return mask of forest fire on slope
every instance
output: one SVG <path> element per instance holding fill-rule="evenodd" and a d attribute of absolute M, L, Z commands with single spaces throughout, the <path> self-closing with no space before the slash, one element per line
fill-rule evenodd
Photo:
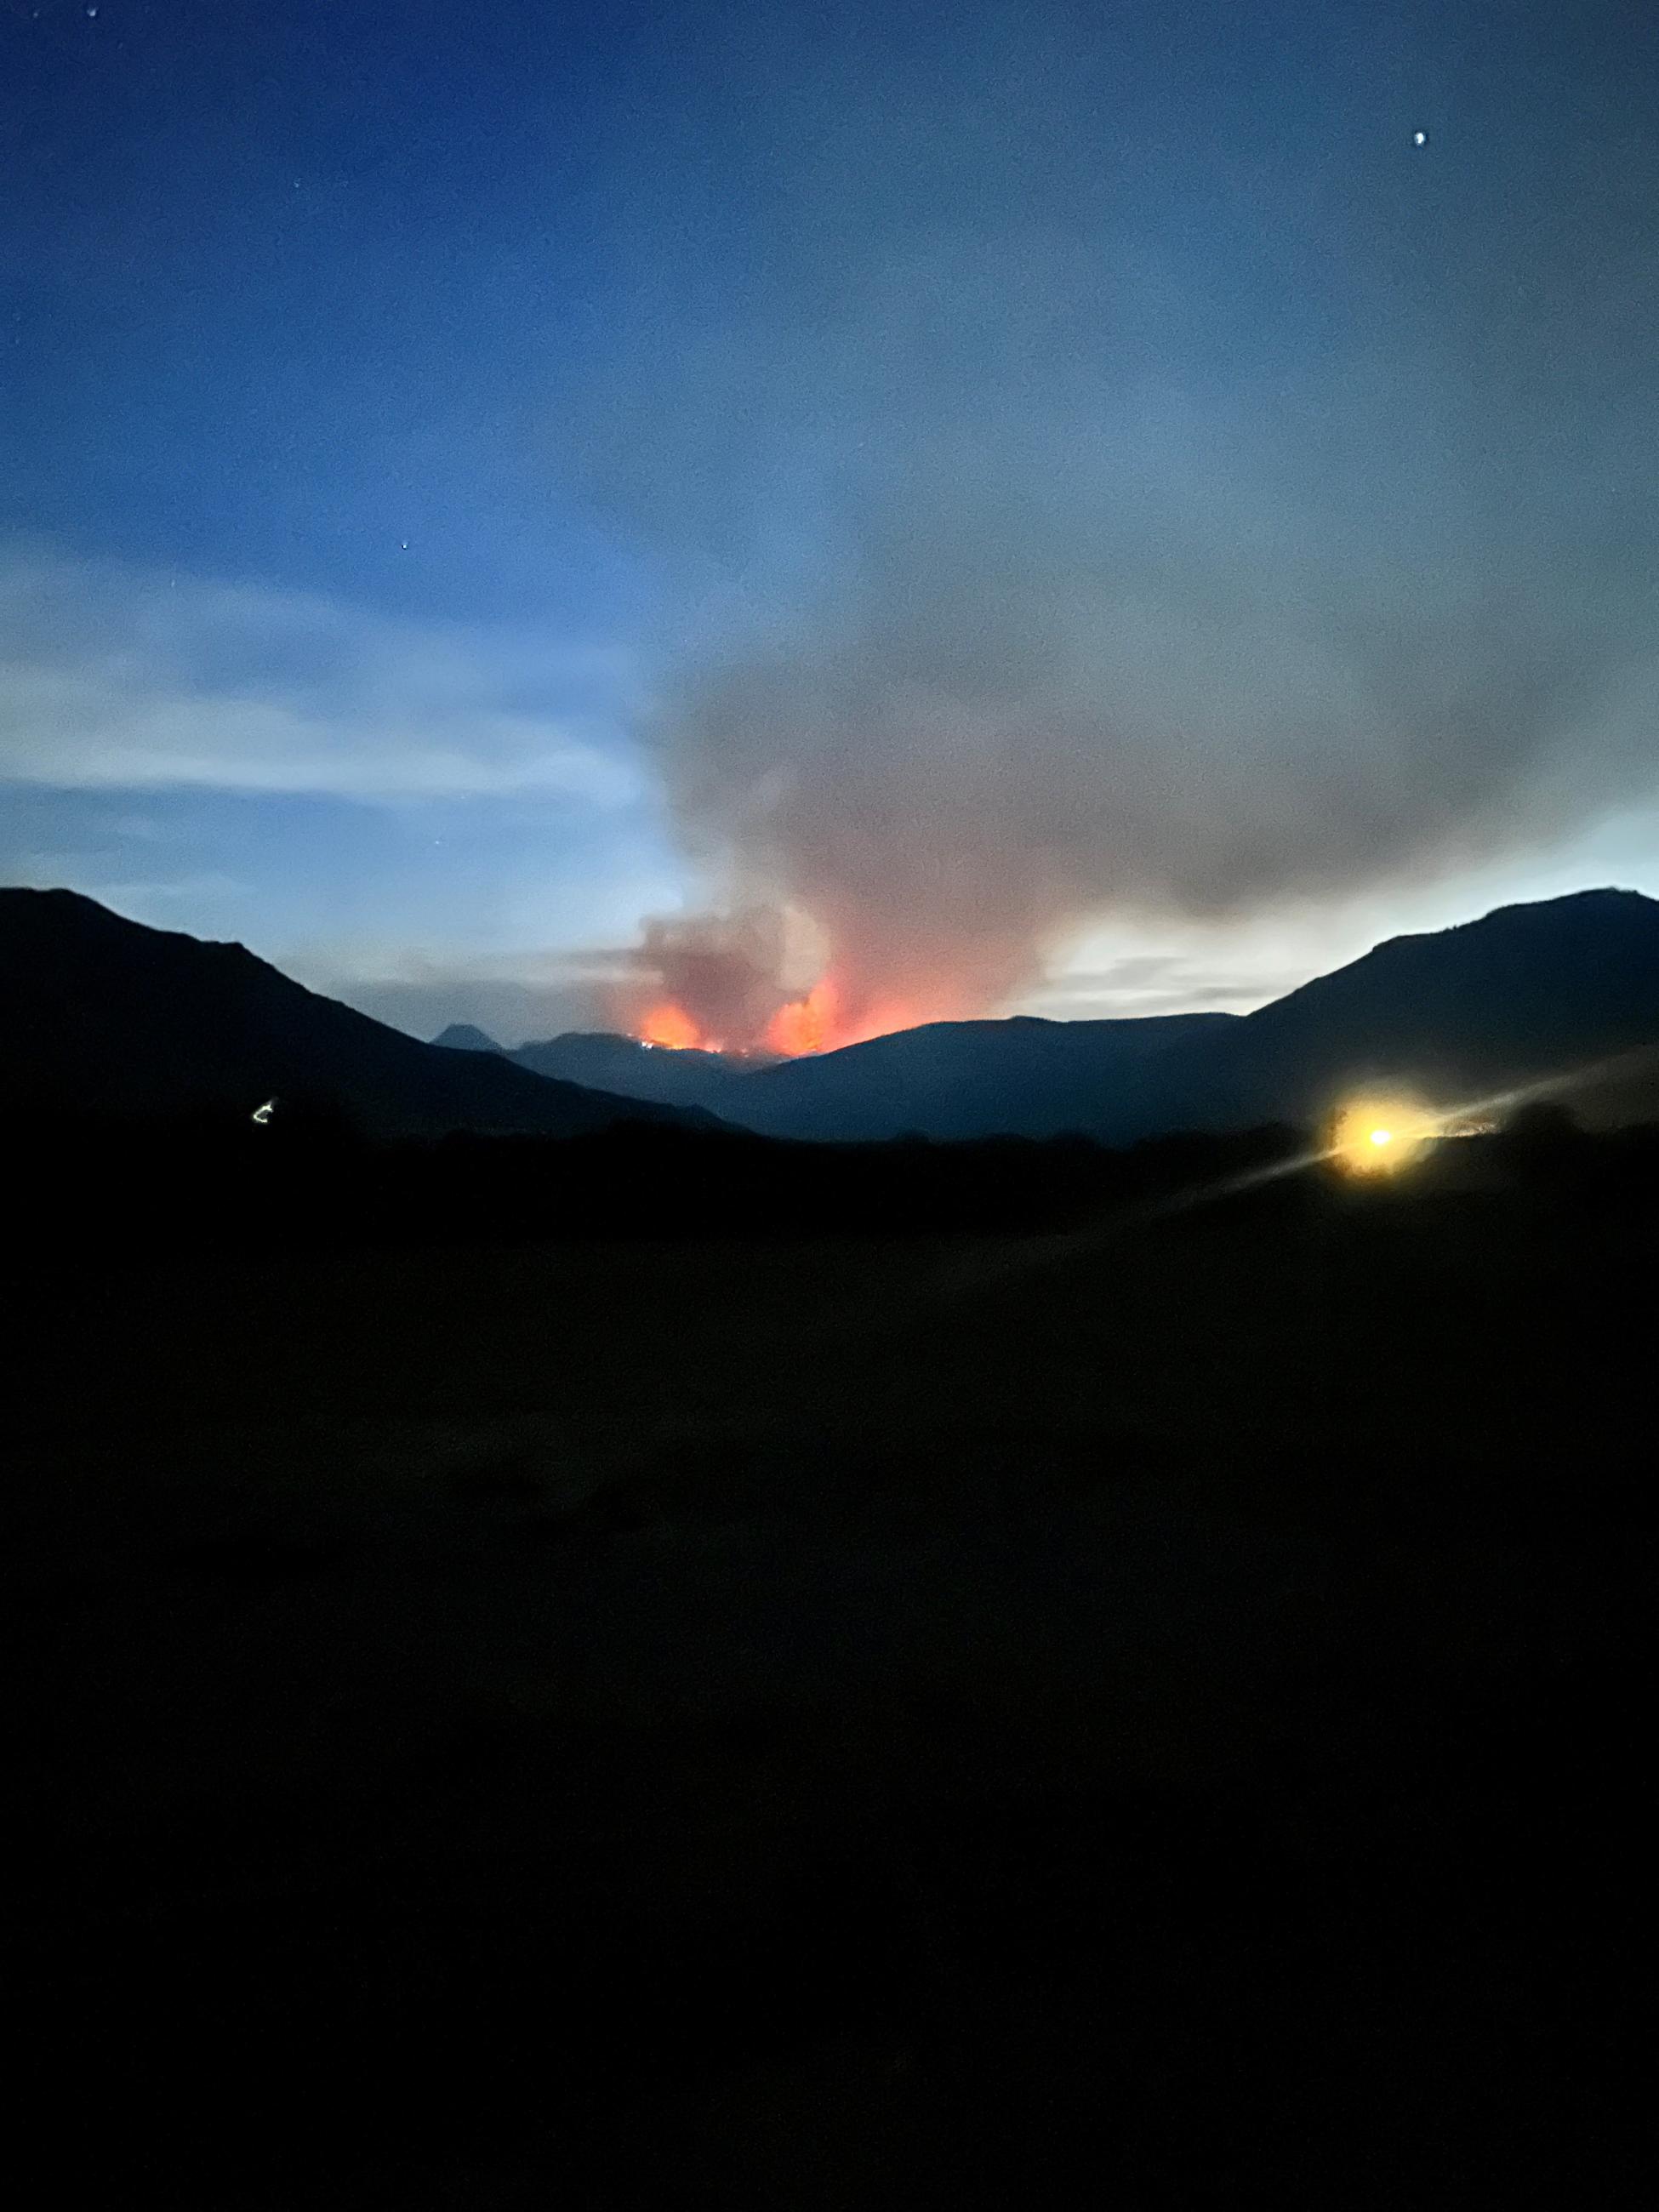
<path fill-rule="evenodd" d="M 668 999 L 653 1005 L 637 1022 L 634 1030 L 641 1042 L 660 1048 L 744 1054 L 754 1050 L 769 1056 L 797 1057 L 834 1049 L 911 1026 L 914 1018 L 897 1003 L 887 1002 L 855 1015 L 847 1010 L 833 979 L 824 976 L 805 994 L 776 1008 L 757 1038 L 732 1044 L 704 1029 L 683 1004 Z"/>
<path fill-rule="evenodd" d="M 705 1042 L 696 1022 L 685 1010 L 673 1002 L 664 1002 L 652 1007 L 639 1021 L 636 1031 L 639 1042 L 657 1048 L 678 1050 L 694 1048 L 719 1049 Z"/>
<path fill-rule="evenodd" d="M 649 919 L 611 1001 L 613 1025 L 654 1047 L 776 1059 L 826 1052 L 946 1016 L 975 1011 L 919 963 L 915 982 L 896 990 L 884 981 L 894 963 L 863 957 L 864 947 L 837 952 L 836 933 L 818 928 L 802 915 L 762 904 L 714 912 Z"/>

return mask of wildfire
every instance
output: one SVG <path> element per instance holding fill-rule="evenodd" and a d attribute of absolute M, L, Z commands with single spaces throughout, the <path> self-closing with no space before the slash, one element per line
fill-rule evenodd
<path fill-rule="evenodd" d="M 702 1042 L 697 1024 L 682 1007 L 672 1002 L 664 1002 L 652 1008 L 641 1021 L 637 1033 L 641 1042 L 661 1048 L 678 1050 L 696 1048 Z"/>
<path fill-rule="evenodd" d="M 915 1018 L 896 1003 L 884 1003 L 859 1013 L 849 1012 L 834 980 L 826 975 L 805 995 L 778 1008 L 758 1038 L 732 1048 L 740 1053 L 754 1050 L 789 1058 L 813 1054 L 908 1027 Z M 635 1024 L 634 1032 L 641 1042 L 663 1049 L 724 1052 L 726 1043 L 705 1031 L 690 1012 L 676 1000 L 664 1000 L 652 1006 Z"/>
<path fill-rule="evenodd" d="M 763 1036 L 767 1048 L 790 1057 L 821 1052 L 835 1030 L 838 995 L 831 981 L 827 977 L 820 981 L 805 998 L 781 1006 L 770 1021 Z"/>
<path fill-rule="evenodd" d="M 912 1026 L 915 1016 L 896 1002 L 884 1002 L 856 1012 L 848 1008 L 833 978 L 824 976 L 805 997 L 779 1008 L 764 1034 L 766 1048 L 789 1056 L 832 1050 Z"/>

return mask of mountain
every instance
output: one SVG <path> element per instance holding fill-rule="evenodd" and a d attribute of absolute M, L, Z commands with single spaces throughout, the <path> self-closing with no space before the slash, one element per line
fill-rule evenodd
<path fill-rule="evenodd" d="M 1032 1018 L 935 1023 L 878 1037 L 823 1054 L 798 1059 L 749 1077 L 722 1101 L 722 1115 L 763 1133 L 800 1138 L 882 1139 L 912 1131 L 936 1139 L 963 1139 L 996 1134 L 1042 1136 L 1094 1128 L 1114 1088 L 1137 1063 L 1183 1042 L 1199 1042 L 1240 1019 L 1225 1012 L 1064 1022 Z"/>
<path fill-rule="evenodd" d="M 434 1045 L 448 1049 L 503 1054 L 504 1048 L 481 1030 L 470 1024 L 458 1023 L 451 1024 L 432 1041 Z"/>
<path fill-rule="evenodd" d="M 1659 902 L 1633 892 L 1605 889 L 1504 909 L 1441 933 L 1398 938 L 1245 1017 L 1208 1014 L 1060 1024 L 1026 1019 L 933 1024 L 751 1075 L 721 1101 L 722 1117 L 780 1136 L 845 1139 L 889 1137 L 911 1128 L 937 1139 L 1003 1133 L 1042 1136 L 1080 1129 L 1116 1144 L 1179 1129 L 1226 1129 L 1282 1120 L 1308 1125 L 1353 1090 L 1411 1088 L 1437 1105 L 1473 1104 L 1542 1079 L 1575 1076 L 1562 1095 L 1588 1121 L 1659 1117 Z M 1575 1073 L 1651 1047 L 1652 1057 L 1594 1082 Z"/>
<path fill-rule="evenodd" d="M 1097 1127 L 1119 1141 L 1170 1127 L 1220 1128 L 1271 1120 L 1316 1121 L 1346 1094 L 1374 1087 L 1412 1089 L 1440 1108 L 1498 1101 L 1508 1091 L 1545 1079 L 1560 1079 L 1560 1096 L 1588 1121 L 1627 1120 L 1659 1109 L 1659 902 L 1629 890 L 1598 890 L 1503 909 L 1442 932 L 1390 939 L 1361 957 L 1210 1035 L 1182 1042 L 1135 1072 L 1137 1079 L 1103 1101 Z M 1599 1066 L 1612 1059 L 1626 1061 L 1610 1078 Z"/>
<path fill-rule="evenodd" d="M 599 1087 L 629 1097 L 678 1106 L 702 1106 L 723 1115 L 726 1101 L 738 1095 L 735 1086 L 757 1068 L 775 1065 L 771 1055 L 729 1055 L 695 1048 L 672 1049 L 647 1045 L 632 1037 L 609 1032 L 569 1032 L 543 1042 L 527 1042 L 509 1056 L 517 1065 L 538 1075 Z"/>
<path fill-rule="evenodd" d="M 629 1120 L 714 1127 L 719 1119 L 777 1136 L 830 1139 L 1089 1133 L 1115 1143 L 1170 1131 L 1314 1121 L 1348 1090 L 1409 1087 L 1440 1106 L 1476 1103 L 1546 1078 L 1572 1078 L 1561 1094 L 1588 1121 L 1659 1117 L 1659 902 L 1612 889 L 1507 908 L 1444 932 L 1397 939 L 1248 1016 L 1209 1013 L 1069 1024 L 1031 1019 L 937 1024 L 760 1069 L 744 1059 L 648 1048 L 618 1036 L 574 1034 L 508 1054 L 464 1024 L 427 1045 L 307 990 L 242 948 L 144 927 L 70 891 L 0 890 L 0 1108 L 167 1114 L 200 1108 L 251 1114 L 265 1098 L 335 1098 L 370 1133 L 434 1134 L 457 1128 L 572 1134 Z M 1585 1073 L 1624 1055 L 1616 1081 Z"/>
<path fill-rule="evenodd" d="M 575 1135 L 627 1120 L 714 1125 L 712 1120 L 543 1079 L 486 1052 L 455 1052 L 418 1042 L 296 983 L 238 945 L 206 942 L 123 920 L 90 899 L 66 890 L 0 889 L 0 1107 L 26 1112 L 61 1109 L 167 1115 L 203 1109 L 251 1114 L 268 1097 L 335 1101 L 369 1133 L 438 1135 L 454 1129 Z"/>

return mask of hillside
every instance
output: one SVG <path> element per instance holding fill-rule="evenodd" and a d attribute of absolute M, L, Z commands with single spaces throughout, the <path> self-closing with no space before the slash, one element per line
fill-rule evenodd
<path fill-rule="evenodd" d="M 456 1052 L 422 1043 L 301 986 L 238 945 L 209 943 L 123 920 L 90 899 L 66 890 L 0 890 L 0 1105 L 13 1112 L 85 1111 L 170 1115 L 202 1110 L 250 1114 L 268 1097 L 329 1101 L 374 1135 L 437 1135 L 454 1129 L 563 1135 L 590 1132 L 624 1120 L 686 1121 L 686 1115 L 568 1084 L 548 1081 L 486 1052 Z"/>
<path fill-rule="evenodd" d="M 1317 1119 L 1346 1091 L 1370 1086 L 1410 1086 L 1440 1105 L 1474 1103 L 1543 1079 L 1579 1075 L 1565 1094 L 1586 1118 L 1613 1121 L 1659 1113 L 1659 1062 L 1620 1066 L 1616 1081 L 1584 1074 L 1601 1061 L 1659 1045 L 1659 901 L 1607 889 L 1504 909 L 1441 933 L 1398 938 L 1245 1017 L 1214 1013 L 1064 1024 L 1025 1018 L 932 1024 L 752 1075 L 721 1103 L 724 1117 L 776 1136 L 878 1139 L 911 1130 L 941 1139 L 1000 1133 L 1042 1137 L 1080 1130 L 1119 1143 L 1179 1129 L 1214 1129 Z"/>
<path fill-rule="evenodd" d="M 1182 1042 L 1200 1040 L 1232 1025 L 1237 1018 L 1220 1012 L 1060 1023 L 1032 1018 L 940 1023 L 888 1035 L 816 1057 L 797 1060 L 748 1078 L 722 1107 L 726 1117 L 766 1133 L 798 1138 L 876 1139 L 914 1131 L 939 1140 L 1006 1134 L 1040 1136 L 1090 1128 L 1097 1120 L 1102 1100 L 1135 1063 Z"/>
<path fill-rule="evenodd" d="M 610 1032 L 568 1032 L 548 1041 L 526 1042 L 508 1056 L 518 1065 L 539 1076 L 574 1082 L 663 1104 L 706 1108 L 724 1117 L 743 1080 L 759 1066 L 771 1066 L 770 1057 L 728 1055 L 695 1048 L 677 1050 L 651 1046 L 630 1036 Z"/>
<path fill-rule="evenodd" d="M 1476 1104 L 1542 1079 L 1562 1079 L 1562 1095 L 1588 1120 L 1615 1120 L 1649 1113 L 1659 1103 L 1659 902 L 1630 891 L 1599 890 L 1507 908 L 1442 932 L 1399 937 L 1215 1033 L 1182 1042 L 1101 1106 L 1099 1133 L 1120 1141 L 1169 1127 L 1219 1128 L 1279 1118 L 1304 1121 L 1323 1114 L 1345 1091 L 1375 1085 L 1411 1086 L 1437 1105 Z M 1600 1063 L 1650 1049 L 1656 1058 L 1621 1066 L 1614 1079 L 1599 1074 Z"/>
<path fill-rule="evenodd" d="M 0 890 L 0 1017 L 7 1040 L 0 1103 L 14 1109 L 172 1113 L 204 1109 L 251 1113 L 264 1098 L 329 1098 L 374 1134 L 431 1134 L 455 1129 L 574 1134 L 629 1120 L 711 1126 L 715 1118 L 771 1136 L 829 1140 L 1087 1133 L 1118 1144 L 1176 1129 L 1218 1129 L 1316 1119 L 1348 1089 L 1408 1086 L 1445 1107 L 1487 1101 L 1541 1079 L 1568 1079 L 1565 1094 L 1587 1120 L 1608 1121 L 1659 1115 L 1659 901 L 1611 889 L 1504 909 L 1441 933 L 1398 938 L 1248 1016 L 1208 1013 L 1073 1023 L 1022 1018 L 928 1024 L 819 1055 L 763 1066 L 711 1053 L 665 1051 L 611 1033 L 573 1033 L 508 1053 L 467 1024 L 427 1045 L 305 988 L 237 945 L 209 944 L 125 921 L 78 894 Z"/>

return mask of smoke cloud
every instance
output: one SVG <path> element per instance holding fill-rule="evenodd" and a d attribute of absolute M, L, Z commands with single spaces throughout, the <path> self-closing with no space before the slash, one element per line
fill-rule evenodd
<path fill-rule="evenodd" d="M 781 914 L 763 907 L 745 913 L 648 921 L 645 926 L 638 958 L 639 977 L 652 1000 L 665 998 L 691 1013 L 708 1042 L 741 1049 L 758 1040 L 785 995 L 785 929 Z"/>
<path fill-rule="evenodd" d="M 1197 8 L 1156 41 L 1135 8 L 1039 27 L 995 10 L 971 13 L 960 37 L 843 9 L 822 40 L 730 37 L 682 100 L 662 57 L 653 176 L 612 179 L 635 304 L 570 373 L 559 416 L 566 475 L 654 547 L 678 593 L 652 738 L 686 845 L 737 921 L 653 931 L 647 958 L 708 1027 L 757 1030 L 789 988 L 784 946 L 804 917 L 824 945 L 848 1015 L 898 1008 L 909 1020 L 994 1009 L 1033 980 L 1068 933 L 1103 912 L 1219 916 L 1461 865 L 1561 830 L 1654 783 L 1656 518 L 1642 493 L 1659 460 L 1652 330 L 1659 327 L 1659 138 L 1595 6 L 1552 30 L 1526 20 L 1502 54 L 1430 40 L 1438 107 L 1424 149 L 1397 89 L 1402 27 L 1335 9 L 1265 76 L 1262 41 L 1234 50 L 1236 9 Z"/>

